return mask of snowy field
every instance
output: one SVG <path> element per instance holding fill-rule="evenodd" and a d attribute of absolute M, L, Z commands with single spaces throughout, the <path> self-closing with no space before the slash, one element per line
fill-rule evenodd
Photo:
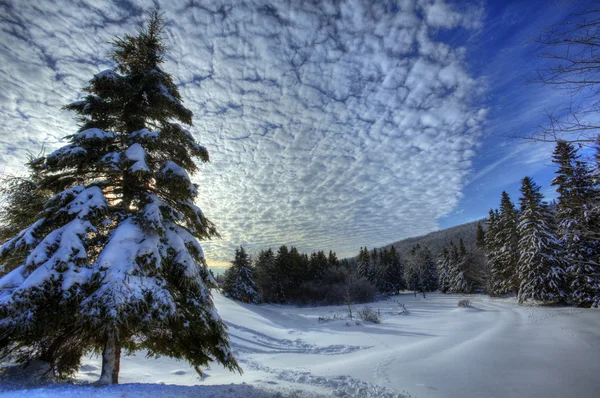
<path fill-rule="evenodd" d="M 123 357 L 121 364 L 120 386 L 104 387 L 54 385 L 25 391 L 14 385 L 4 385 L 0 397 L 27 396 L 137 397 L 150 396 L 190 397 L 279 397 L 283 396 L 400 397 L 597 397 L 600 390 L 600 311 L 566 307 L 519 307 L 511 299 L 491 299 L 486 296 L 470 296 L 472 308 L 458 308 L 457 303 L 461 296 L 434 293 L 424 297 L 405 293 L 371 305 L 382 317 L 382 324 L 347 325 L 343 319 L 320 323 L 318 317 L 346 315 L 346 307 L 340 306 L 302 308 L 279 305 L 247 306 L 215 294 L 215 301 L 219 312 L 228 325 L 233 347 L 244 370 L 244 375 L 233 374 L 220 368 L 207 369 L 203 381 L 186 363 L 167 358 L 146 359 L 143 353 Z M 100 358 L 87 358 L 78 376 L 81 382 L 94 381 L 99 377 Z M 398 302 L 405 304 L 408 314 L 402 314 Z M 355 311 L 364 306 L 356 304 Z"/>

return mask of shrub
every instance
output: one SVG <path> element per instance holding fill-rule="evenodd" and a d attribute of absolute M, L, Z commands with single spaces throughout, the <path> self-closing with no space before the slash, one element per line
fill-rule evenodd
<path fill-rule="evenodd" d="M 358 318 L 363 321 L 366 321 L 378 324 L 381 323 L 380 314 L 369 306 L 365 306 L 360 310 L 357 313 Z"/>
<path fill-rule="evenodd" d="M 462 308 L 465 307 L 470 307 L 471 305 L 471 301 L 468 299 L 462 299 L 458 301 L 458 307 Z"/>

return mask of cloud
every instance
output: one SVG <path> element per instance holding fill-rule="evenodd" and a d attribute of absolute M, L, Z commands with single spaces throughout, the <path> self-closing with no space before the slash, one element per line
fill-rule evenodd
<path fill-rule="evenodd" d="M 473 105 L 478 88 L 465 66 L 464 49 L 435 40 L 441 29 L 474 28 L 481 11 L 478 7 L 457 7 L 443 2 L 376 2 L 355 0 L 343 2 L 209 2 L 183 1 L 163 2 L 161 8 L 168 23 L 166 37 L 171 48 L 165 68 L 176 77 L 185 103 L 194 113 L 194 130 L 198 140 L 210 150 L 212 162 L 195 177 L 200 186 L 200 207 L 217 224 L 224 239 L 205 243 L 205 253 L 214 261 L 228 261 L 235 247 L 243 244 L 251 251 L 291 243 L 303 250 L 333 249 L 341 257 L 355 255 L 361 245 L 377 246 L 438 228 L 437 219 L 456 207 L 471 166 L 485 112 Z M 15 170 L 24 162 L 26 149 L 36 151 L 44 142 L 50 150 L 62 144 L 59 139 L 77 129 L 72 117 L 59 107 L 78 98 L 80 89 L 93 74 L 110 66 L 106 56 L 112 36 L 129 32 L 144 19 L 144 11 L 154 3 L 137 1 L 91 2 L 11 2 L 0 4 L 5 19 L 0 23 L 0 86 L 0 119 L 4 128 L 0 141 L 4 167 Z"/>

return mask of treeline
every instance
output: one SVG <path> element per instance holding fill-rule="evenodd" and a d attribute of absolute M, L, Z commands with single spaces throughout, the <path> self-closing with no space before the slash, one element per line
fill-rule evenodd
<path fill-rule="evenodd" d="M 438 271 L 438 278 L 439 290 L 444 293 L 461 293 L 465 294 L 473 293 L 478 291 L 482 292 L 486 290 L 488 275 L 486 268 L 481 264 L 480 257 L 475 250 L 468 250 L 464 244 L 461 238 L 457 246 L 451 241 L 449 246 L 443 247 L 437 263 Z M 478 224 L 478 235 L 483 232 L 480 224 Z"/>
<path fill-rule="evenodd" d="M 327 256 L 324 251 L 313 252 L 309 255 L 300 253 L 295 247 L 281 246 L 276 253 L 271 249 L 261 251 L 252 262 L 243 247 L 236 249 L 235 258 L 220 284 L 225 295 L 237 300 L 250 303 L 290 303 L 306 305 L 357 303 L 373 301 L 379 295 L 393 295 L 404 289 L 422 292 L 437 290 L 437 273 L 434 259 L 429 249 L 415 244 L 406 262 L 394 248 L 369 251 L 366 247 L 360 249 L 359 260 L 355 267 L 345 260 L 339 261 L 335 252 L 330 251 Z"/>
<path fill-rule="evenodd" d="M 600 299 L 600 198 L 598 164 L 600 159 L 597 154 L 595 167 L 582 161 L 573 144 L 563 141 L 559 141 L 553 154 L 553 162 L 559 166 L 551 185 L 556 187 L 559 195 L 554 210 L 544 202 L 539 186 L 529 177 L 522 179 L 520 209 L 516 208 L 507 193 L 503 191 L 499 210 L 490 210 L 485 236 L 480 240 L 485 250 L 489 274 L 488 294 L 498 296 L 514 291 L 520 304 L 530 300 L 546 303 L 564 302 L 583 307 L 597 307 Z"/>
<path fill-rule="evenodd" d="M 225 273 L 221 287 L 225 295 L 240 301 L 254 303 L 291 303 L 303 305 L 313 304 L 335 304 L 368 302 L 374 300 L 377 290 L 369 280 L 356 274 L 345 261 L 339 261 L 335 252 L 329 251 L 328 255 L 323 251 L 314 252 L 309 255 L 298 251 L 296 247 L 290 247 L 283 245 L 275 252 L 271 249 L 261 251 L 252 262 L 242 246 L 236 250 L 235 259 L 229 269 Z"/>

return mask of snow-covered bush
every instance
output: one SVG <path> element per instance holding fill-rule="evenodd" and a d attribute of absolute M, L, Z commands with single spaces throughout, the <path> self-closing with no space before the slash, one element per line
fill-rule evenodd
<path fill-rule="evenodd" d="M 471 301 L 468 299 L 462 299 L 458 301 L 458 307 L 462 308 L 465 307 L 470 307 L 471 305 Z"/>
<path fill-rule="evenodd" d="M 357 312 L 357 315 L 360 320 L 375 323 L 377 324 L 381 323 L 381 320 L 379 312 L 374 310 L 374 309 L 369 306 L 365 306 Z"/>

